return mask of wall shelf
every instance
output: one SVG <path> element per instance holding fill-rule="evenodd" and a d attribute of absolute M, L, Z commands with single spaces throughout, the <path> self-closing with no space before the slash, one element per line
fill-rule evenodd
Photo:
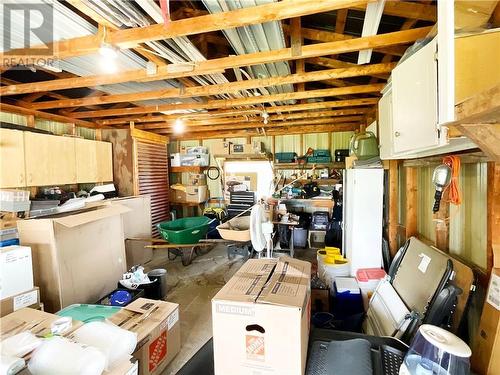
<path fill-rule="evenodd" d="M 185 172 L 200 173 L 209 167 L 203 166 L 181 166 L 179 167 L 170 167 L 170 172 L 173 173 L 181 173 Z"/>
<path fill-rule="evenodd" d="M 312 169 L 314 165 L 316 169 L 322 169 L 326 168 L 333 169 L 345 169 L 345 163 L 341 162 L 336 163 L 308 163 L 304 164 L 292 163 L 274 163 L 274 169 L 279 170 L 301 170 Z"/>
<path fill-rule="evenodd" d="M 216 154 L 212 156 L 215 158 L 219 158 L 224 159 L 230 161 L 245 160 L 249 160 L 264 161 L 271 160 L 271 158 L 266 155 L 256 154 Z"/>

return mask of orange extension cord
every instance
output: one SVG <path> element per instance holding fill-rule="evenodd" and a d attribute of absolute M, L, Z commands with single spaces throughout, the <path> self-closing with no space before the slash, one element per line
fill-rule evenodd
<path fill-rule="evenodd" d="M 462 202 L 461 193 L 459 187 L 459 181 L 461 162 L 459 156 L 447 156 L 443 158 L 443 163 L 447 165 L 451 168 L 452 172 L 452 176 L 450 184 L 447 188 L 449 191 L 449 197 L 448 202 L 449 202 L 455 205 L 460 205 Z"/>

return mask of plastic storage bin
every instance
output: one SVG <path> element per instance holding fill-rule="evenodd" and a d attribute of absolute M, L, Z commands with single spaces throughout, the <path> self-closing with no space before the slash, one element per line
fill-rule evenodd
<path fill-rule="evenodd" d="M 365 269 L 358 269 L 356 273 L 356 278 L 362 294 L 365 309 L 367 309 L 369 301 L 376 288 L 381 280 L 385 278 L 386 273 L 383 269 L 377 268 L 369 268 Z"/>
<path fill-rule="evenodd" d="M 81 304 L 73 304 L 63 309 L 56 313 L 58 315 L 64 317 L 70 317 L 76 320 L 86 323 L 93 321 L 101 321 L 106 319 L 120 311 L 121 307 L 116 307 L 103 305 Z"/>
<path fill-rule="evenodd" d="M 297 155 L 295 152 L 277 152 L 279 153 L 275 153 L 275 158 L 278 163 L 289 163 L 294 162 Z"/>
<path fill-rule="evenodd" d="M 210 224 L 215 219 L 211 219 L 204 216 L 198 216 L 196 217 L 190 217 L 164 222 L 157 224 L 157 227 L 162 237 L 167 241 L 173 244 L 192 244 L 196 243 L 206 235 Z"/>
<path fill-rule="evenodd" d="M 308 230 L 303 228 L 296 228 L 293 230 L 293 234 L 294 246 L 303 248 L 307 246 L 308 232 Z"/>
<path fill-rule="evenodd" d="M 333 315 L 338 319 L 345 319 L 354 315 L 363 314 L 364 310 L 361 292 L 358 286 L 355 278 L 341 277 L 336 277 L 334 284 L 333 309 Z"/>

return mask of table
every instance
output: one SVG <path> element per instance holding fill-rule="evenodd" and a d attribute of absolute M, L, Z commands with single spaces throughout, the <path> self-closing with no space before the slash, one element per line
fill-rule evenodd
<path fill-rule="evenodd" d="M 294 257 L 294 228 L 300 224 L 297 222 L 289 222 L 273 221 L 273 224 L 284 225 L 290 226 L 289 227 L 291 231 L 290 248 L 288 249 L 279 249 L 282 251 L 289 251 L 292 258 Z"/>

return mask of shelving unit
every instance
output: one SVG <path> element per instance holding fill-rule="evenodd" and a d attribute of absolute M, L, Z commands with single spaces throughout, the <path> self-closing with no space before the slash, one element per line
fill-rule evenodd
<path fill-rule="evenodd" d="M 232 160 L 256 160 L 261 161 L 272 160 L 272 158 L 267 155 L 255 154 L 216 154 L 212 156 L 215 158 L 219 158 L 231 161 Z"/>

